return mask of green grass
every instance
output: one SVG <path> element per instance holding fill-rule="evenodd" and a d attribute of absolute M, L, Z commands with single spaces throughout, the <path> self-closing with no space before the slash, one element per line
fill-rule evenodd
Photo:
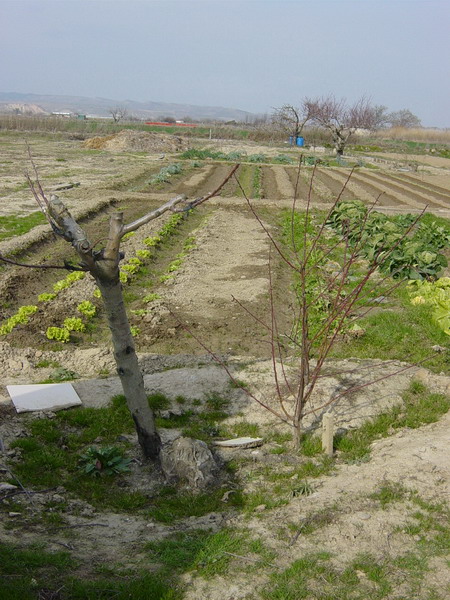
<path fill-rule="evenodd" d="M 230 425 L 220 427 L 220 433 L 221 437 L 252 437 L 256 438 L 261 436 L 261 430 L 259 425 L 255 423 L 251 423 L 244 421 Z"/>
<path fill-rule="evenodd" d="M 12 237 L 17 237 L 26 233 L 36 226 L 46 223 L 45 217 L 42 212 L 34 212 L 26 216 L 0 216 L 0 240 L 6 239 Z"/>
<path fill-rule="evenodd" d="M 400 483 L 386 482 L 376 491 L 371 494 L 370 498 L 379 502 L 382 508 L 384 508 L 392 503 L 398 502 L 409 496 L 408 490 Z"/>
<path fill-rule="evenodd" d="M 297 466 L 277 464 L 276 467 L 267 465 L 251 470 L 246 479 L 255 480 L 256 484 L 254 491 L 242 495 L 243 510 L 248 514 L 253 513 L 256 507 L 265 506 L 266 510 L 288 504 L 293 497 L 308 495 L 313 491 L 313 486 L 308 479 L 314 479 L 331 473 L 334 467 L 334 461 L 322 455 L 319 459 L 302 461 Z"/>
<path fill-rule="evenodd" d="M 364 329 L 365 333 L 361 337 L 337 343 L 329 356 L 335 358 L 347 358 L 352 357 L 390 360 L 395 359 L 413 364 L 425 361 L 424 366 L 436 372 L 448 372 L 450 365 L 450 354 L 445 352 L 437 354 L 430 348 L 434 345 L 448 347 L 449 337 L 431 320 L 429 307 L 422 305 L 412 305 L 407 292 L 404 288 L 396 291 L 392 298 L 395 310 L 391 308 L 384 308 L 358 321 L 358 325 Z"/>
<path fill-rule="evenodd" d="M 296 561 L 285 571 L 272 575 L 270 584 L 264 589 L 261 597 L 265 600 L 354 600 L 380 600 L 384 598 L 388 598 L 392 588 L 386 567 L 370 555 L 362 555 L 350 562 L 346 568 L 340 570 L 330 562 L 331 556 L 327 551 L 312 554 L 308 554 Z M 360 572 L 365 575 L 364 580 L 359 576 Z"/>
<path fill-rule="evenodd" d="M 102 408 L 78 408 L 60 412 L 52 419 L 39 419 L 29 422 L 28 437 L 17 439 L 11 446 L 22 450 L 22 459 L 13 465 L 13 471 L 24 484 L 37 487 L 55 487 L 62 485 L 82 498 L 98 506 L 115 508 L 119 510 L 127 510 L 131 505 L 136 504 L 137 498 L 124 489 L 117 486 L 116 479 L 112 477 L 97 480 L 80 472 L 78 463 L 80 454 L 90 445 L 115 445 L 126 450 L 128 445 L 117 440 L 120 434 L 134 432 L 134 426 L 123 396 L 116 396 L 110 406 Z"/>
<path fill-rule="evenodd" d="M 415 550 L 409 550 L 404 554 L 392 559 L 392 566 L 400 570 L 404 580 L 404 571 L 408 572 L 407 580 L 413 594 L 423 593 L 424 575 L 430 569 L 429 562 L 433 557 L 448 556 L 450 549 L 450 510 L 446 504 L 425 500 L 414 490 L 405 488 L 400 482 L 387 481 L 369 497 L 379 503 L 381 507 L 385 508 L 395 503 L 401 503 L 403 510 L 407 515 L 408 520 L 405 524 L 398 526 L 396 530 L 412 537 L 415 543 Z M 438 598 L 439 596 L 428 596 Z"/>
<path fill-rule="evenodd" d="M 414 537 L 418 549 L 423 556 L 448 556 L 450 552 L 450 510 L 448 506 L 444 504 L 425 501 L 416 493 L 410 493 L 410 500 L 421 510 L 414 510 L 410 515 L 410 520 L 406 525 L 401 528 L 403 532 Z"/>
<path fill-rule="evenodd" d="M 248 198 L 256 197 L 254 194 L 254 184 L 255 170 L 259 167 L 254 167 L 250 165 L 241 165 L 238 175 L 238 179 L 240 186 L 236 185 L 235 194 L 239 197 L 244 197 L 244 195 Z"/>
<path fill-rule="evenodd" d="M 397 406 L 367 422 L 357 429 L 349 432 L 335 440 L 335 448 L 342 453 L 340 457 L 347 461 L 358 461 L 363 460 L 370 455 L 370 445 L 374 440 L 385 437 L 395 430 L 406 427 L 414 429 L 426 424 L 435 422 L 450 409 L 450 397 L 441 394 L 431 393 L 420 382 L 413 382 L 402 396 L 403 403 Z"/>
<path fill-rule="evenodd" d="M 198 517 L 209 513 L 218 512 L 222 512 L 233 507 L 241 507 L 243 504 L 243 498 L 239 491 L 230 495 L 228 502 L 224 503 L 222 500 L 224 493 L 224 489 L 217 489 L 197 494 L 185 492 L 180 492 L 177 488 L 168 486 L 166 488 L 162 488 L 157 495 L 150 499 L 146 506 L 145 513 L 147 516 L 161 523 L 170 524 L 182 519 L 189 517 Z"/>
<path fill-rule="evenodd" d="M 77 408 L 57 413 L 54 419 L 37 419 L 30 422 L 27 437 L 17 439 L 10 447 L 21 449 L 21 459 L 13 464 L 13 472 L 23 484 L 37 488 L 62 486 L 99 509 L 111 508 L 119 512 L 139 512 L 161 522 L 170 523 L 180 519 L 241 506 L 244 502 L 239 492 L 234 493 L 226 504 L 221 500 L 224 491 L 220 489 L 194 495 L 180 492 L 175 488 L 167 487 L 151 498 L 139 490 L 134 491 L 123 485 L 124 475 L 106 475 L 96 478 L 83 473 L 79 464 L 80 456 L 91 444 L 97 447 L 116 446 L 126 457 L 131 445 L 120 436 L 134 432 L 134 425 L 123 395 L 113 397 L 111 405 L 101 408 Z M 175 415 L 168 418 L 156 417 L 157 427 L 180 428 L 185 436 L 209 440 L 218 433 L 219 423 L 228 415 L 225 411 L 228 401 L 216 395 L 212 395 L 204 401 L 201 413 L 188 410 L 182 415 Z M 149 396 L 149 402 L 157 412 L 169 407 L 172 403 L 162 394 L 156 393 Z"/>
<path fill-rule="evenodd" d="M 118 571 L 109 572 L 108 577 L 96 578 L 86 577 L 82 579 L 76 576 L 76 570 L 80 563 L 67 552 L 48 553 L 41 547 L 31 547 L 24 549 L 8 544 L 0 543 L 0 597 L 4 600 L 39 600 L 43 598 L 57 598 L 63 600 L 122 600 L 150 600 L 177 600 L 181 597 L 175 588 L 176 582 L 166 577 L 165 581 L 159 574 L 145 573 L 132 575 Z"/>
<path fill-rule="evenodd" d="M 185 532 L 180 532 L 159 542 L 151 542 L 146 544 L 146 549 L 149 553 L 149 557 L 162 565 L 165 572 L 183 572 L 193 570 L 203 577 L 208 578 L 226 573 L 229 564 L 233 557 L 230 553 L 247 553 L 249 549 L 248 536 L 236 531 L 224 529 L 216 533 L 203 530 L 197 530 Z"/>
<path fill-rule="evenodd" d="M 39 361 L 35 364 L 35 368 L 45 368 L 52 367 L 57 368 L 61 366 L 58 362 L 46 359 L 42 359 L 44 360 Z"/>

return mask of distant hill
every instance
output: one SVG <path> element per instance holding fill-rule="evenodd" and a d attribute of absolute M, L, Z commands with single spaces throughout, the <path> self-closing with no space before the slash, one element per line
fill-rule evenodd
<path fill-rule="evenodd" d="M 109 109 L 116 107 L 124 107 L 128 112 L 130 116 L 146 119 L 153 120 L 161 116 L 168 116 L 178 119 L 189 117 L 196 120 L 209 119 L 225 121 L 233 120 L 242 121 L 255 116 L 251 113 L 237 109 L 221 107 L 199 106 L 187 104 L 180 104 L 149 101 L 145 102 L 138 102 L 131 100 L 120 101 L 106 98 L 92 98 L 81 96 L 48 95 L 28 94 L 9 92 L 0 92 L 0 112 L 38 113 L 40 108 L 42 112 L 50 113 L 55 112 L 71 112 L 93 116 L 104 117 L 110 116 Z"/>

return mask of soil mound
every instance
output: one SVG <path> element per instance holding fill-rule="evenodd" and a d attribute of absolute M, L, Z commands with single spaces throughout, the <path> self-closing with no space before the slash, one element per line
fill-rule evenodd
<path fill-rule="evenodd" d="M 90 149 L 100 149 L 116 151 L 146 151 L 151 153 L 166 152 L 176 152 L 187 148 L 187 142 L 179 137 L 171 135 L 127 130 L 122 130 L 119 133 L 102 137 L 94 137 L 89 139 L 84 142 L 83 146 Z"/>

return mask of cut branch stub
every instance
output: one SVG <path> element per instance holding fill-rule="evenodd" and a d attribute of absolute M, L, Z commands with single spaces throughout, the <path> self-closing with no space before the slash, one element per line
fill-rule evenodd
<path fill-rule="evenodd" d="M 50 216 L 56 227 L 55 232 L 66 240 L 70 242 L 79 255 L 82 261 L 92 273 L 95 269 L 95 262 L 93 257 L 91 245 L 84 230 L 78 224 L 64 205 L 57 196 L 53 195 L 50 199 L 48 207 Z"/>

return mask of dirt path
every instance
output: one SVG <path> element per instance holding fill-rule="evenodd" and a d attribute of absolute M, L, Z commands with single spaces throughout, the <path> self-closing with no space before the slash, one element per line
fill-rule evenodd
<path fill-rule="evenodd" d="M 259 324 L 246 313 L 245 308 L 261 318 L 267 317 L 267 296 L 269 288 L 268 267 L 269 240 L 254 217 L 248 211 L 228 209 L 218 207 L 207 219 L 203 227 L 193 233 L 196 238 L 196 247 L 172 282 L 158 289 L 165 303 L 172 307 L 181 323 L 186 323 L 193 332 L 201 332 L 201 338 L 217 351 L 245 354 L 251 349 L 259 355 L 265 345 L 257 340 L 264 334 Z M 178 351 L 185 351 L 183 331 L 179 329 L 177 340 Z M 157 326 L 163 329 L 168 326 L 164 318 Z M 151 351 L 162 351 L 158 343 Z"/>

